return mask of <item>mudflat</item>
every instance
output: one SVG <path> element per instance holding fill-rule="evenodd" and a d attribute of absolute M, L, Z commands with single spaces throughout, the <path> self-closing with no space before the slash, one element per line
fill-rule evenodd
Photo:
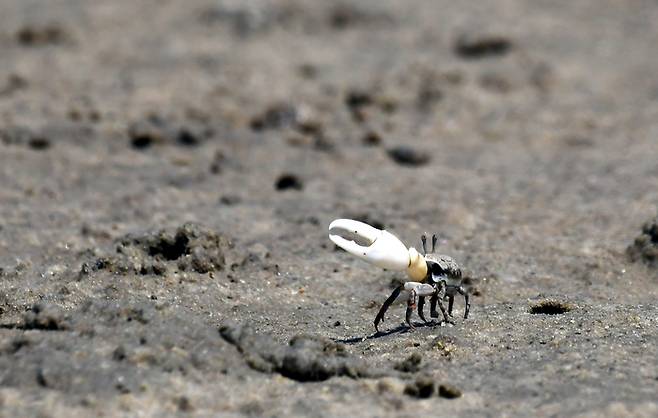
<path fill-rule="evenodd" d="M 362 417 L 511 416 L 651 417 L 658 415 L 658 53 L 658 5 L 652 1 L 401 1 L 219 0 L 165 1 L 3 0 L 0 6 L 0 416 L 356 416 Z M 454 325 L 415 320 L 414 332 L 404 325 L 405 298 L 391 307 L 377 334 L 372 324 L 378 309 L 405 274 L 379 269 L 338 250 L 328 239 L 327 226 L 335 218 L 353 218 L 387 230 L 418 249 L 422 232 L 439 234 L 438 251 L 459 261 L 473 302 L 469 318 L 463 319 L 463 300 L 455 299 Z"/>

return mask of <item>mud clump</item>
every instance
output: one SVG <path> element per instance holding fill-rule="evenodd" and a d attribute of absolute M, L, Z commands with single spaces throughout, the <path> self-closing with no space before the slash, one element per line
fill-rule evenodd
<path fill-rule="evenodd" d="M 563 302 L 552 300 L 545 300 L 535 304 L 531 306 L 529 312 L 532 314 L 555 315 L 563 314 L 568 312 L 572 310 L 571 305 Z"/>
<path fill-rule="evenodd" d="M 13 145 L 26 146 L 31 149 L 38 151 L 44 151 L 51 147 L 51 141 L 44 136 L 27 128 L 16 126 L 12 126 L 4 129 L 0 129 L 0 142 L 1 142 L 7 145 Z"/>
<path fill-rule="evenodd" d="M 411 397 L 421 399 L 426 399 L 436 395 L 439 397 L 449 399 L 455 399 L 462 396 L 461 390 L 454 386 L 449 384 L 439 384 L 438 387 L 432 378 L 428 376 L 418 376 L 416 380 L 406 385 L 404 389 L 404 394 Z"/>
<path fill-rule="evenodd" d="M 353 112 L 360 110 L 362 108 L 373 104 L 374 100 L 372 96 L 369 92 L 363 90 L 355 89 L 347 92 L 345 99 L 345 103 L 348 108 Z"/>
<path fill-rule="evenodd" d="M 449 384 L 440 384 L 438 390 L 438 396 L 443 398 L 450 399 L 455 399 L 461 397 L 462 393 L 460 389 L 456 387 Z"/>
<path fill-rule="evenodd" d="M 262 132 L 270 130 L 278 130 L 283 129 L 288 131 L 289 136 L 286 142 L 292 146 L 298 147 L 311 146 L 314 150 L 326 152 L 333 152 L 335 149 L 335 145 L 331 139 L 325 133 L 325 128 L 323 123 L 311 107 L 284 102 L 270 105 L 260 113 L 252 117 L 249 123 L 251 130 L 255 132 Z"/>
<path fill-rule="evenodd" d="M 630 260 L 634 262 L 639 261 L 643 261 L 651 267 L 654 268 L 658 268 L 658 215 L 657 217 L 643 225 L 642 232 L 626 250 Z"/>
<path fill-rule="evenodd" d="M 93 266 L 83 265 L 82 272 L 86 273 L 93 269 L 124 273 L 133 272 L 144 275 L 164 275 L 172 266 L 179 271 L 190 271 L 202 274 L 222 270 L 225 265 L 225 251 L 231 247 L 230 241 L 222 235 L 192 223 L 186 223 L 174 231 L 163 230 L 153 233 L 149 233 L 142 235 L 128 235 L 117 242 L 115 254 L 98 258 Z"/>
<path fill-rule="evenodd" d="M 329 11 L 327 20 L 330 27 L 336 30 L 344 30 L 354 27 L 375 24 L 389 24 L 393 23 L 393 19 L 390 15 L 380 12 L 376 12 L 360 8 L 350 3 L 338 3 L 332 7 Z"/>
<path fill-rule="evenodd" d="M 278 129 L 290 126 L 295 125 L 298 119 L 298 112 L 295 106 L 287 103 L 276 103 L 267 108 L 260 114 L 253 117 L 250 122 L 251 129 L 258 132 L 270 129 Z"/>
<path fill-rule="evenodd" d="M 344 346 L 322 337 L 305 335 L 294 336 L 287 346 L 276 343 L 270 336 L 255 333 L 248 326 L 236 325 L 225 325 L 220 328 L 220 334 L 226 341 L 235 346 L 252 369 L 265 373 L 277 373 L 294 380 L 301 382 L 310 382 L 323 381 L 335 376 L 345 376 L 353 378 L 370 377 L 376 377 L 376 373 L 363 361 L 355 358 L 345 351 Z"/>
<path fill-rule="evenodd" d="M 18 43 L 23 46 L 34 47 L 38 46 L 55 45 L 63 43 L 69 39 L 67 32 L 60 25 L 54 24 L 49 24 L 45 25 L 39 25 L 25 26 L 21 28 L 16 32 L 15 37 Z"/>
<path fill-rule="evenodd" d="M 377 146 L 381 144 L 382 140 L 381 135 L 374 131 L 369 131 L 362 137 L 362 141 L 363 145 L 371 147 Z"/>
<path fill-rule="evenodd" d="M 49 140 L 47 138 L 38 136 L 33 138 L 28 142 L 28 146 L 32 149 L 40 151 L 50 148 L 51 144 Z"/>
<path fill-rule="evenodd" d="M 404 360 L 396 364 L 394 368 L 399 371 L 409 373 L 415 373 L 419 371 L 421 367 L 422 357 L 419 353 L 413 353 L 408 357 Z"/>
<path fill-rule="evenodd" d="M 513 43 L 507 38 L 501 35 L 491 34 L 470 33 L 464 34 L 458 37 L 455 43 L 454 49 L 456 54 L 462 58 L 471 59 L 476 59 L 500 56 L 507 54 L 513 48 Z"/>
<path fill-rule="evenodd" d="M 26 312 L 23 317 L 23 322 L 17 327 L 24 330 L 60 331 L 70 329 L 71 325 L 63 310 L 55 305 L 49 304 L 35 304 L 30 311 Z"/>
<path fill-rule="evenodd" d="M 410 167 L 416 167 L 425 165 L 430 162 L 430 155 L 426 153 L 407 146 L 399 146 L 389 149 L 387 152 L 390 158 L 399 165 Z"/>
<path fill-rule="evenodd" d="M 434 380 L 427 376 L 419 376 L 414 382 L 407 384 L 404 390 L 404 394 L 414 398 L 425 399 L 432 397 L 436 391 L 436 386 Z"/>
<path fill-rule="evenodd" d="M 221 204 L 227 206 L 232 206 L 240 204 L 242 202 L 242 198 L 241 197 L 237 195 L 233 195 L 229 194 L 230 195 L 224 195 L 220 197 L 219 202 Z"/>
<path fill-rule="evenodd" d="M 178 410 L 181 412 L 193 412 L 195 408 L 194 407 L 191 401 L 188 397 L 184 396 L 182 396 L 176 399 L 176 405 L 178 406 Z"/>
<path fill-rule="evenodd" d="M 132 123 L 128 128 L 128 135 L 132 148 L 139 150 L 145 150 L 153 146 L 162 145 L 175 145 L 185 147 L 191 147 L 199 145 L 214 135 L 214 133 L 212 129 L 199 122 L 178 122 L 172 118 L 168 118 L 158 115 L 151 115 L 146 118 Z"/>

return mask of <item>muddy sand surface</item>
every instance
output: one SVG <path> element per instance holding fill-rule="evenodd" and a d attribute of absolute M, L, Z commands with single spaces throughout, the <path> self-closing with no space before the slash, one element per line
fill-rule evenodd
<path fill-rule="evenodd" d="M 167 1 L 1 0 L 0 15 L 0 416 L 314 416 L 411 417 L 434 416 L 658 416 L 658 52 L 658 4 L 654 1 L 399 1 L 221 0 Z M 371 324 L 379 307 L 405 275 L 371 266 L 336 248 L 327 238 L 327 225 L 343 216 L 388 229 L 418 249 L 421 232 L 439 233 L 439 250 L 460 262 L 472 301 L 471 317 L 462 320 L 463 300 L 455 301 L 455 325 L 422 322 L 414 315 L 415 332 L 404 326 L 404 297 L 391 307 L 378 335 Z"/>

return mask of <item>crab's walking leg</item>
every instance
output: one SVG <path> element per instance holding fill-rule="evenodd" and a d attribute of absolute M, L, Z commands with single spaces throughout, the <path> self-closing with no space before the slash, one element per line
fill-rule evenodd
<path fill-rule="evenodd" d="M 403 289 L 403 286 L 398 286 L 392 293 L 389 297 L 384 303 L 380 309 L 374 321 L 374 325 L 377 332 L 379 332 L 378 327 L 379 323 L 384 321 L 384 315 L 392 303 L 396 300 L 400 293 Z"/>
<path fill-rule="evenodd" d="M 450 319 L 446 310 L 441 300 L 442 298 L 438 297 L 440 298 L 437 299 L 438 305 L 443 315 L 444 319 L 445 322 L 453 324 L 455 323 Z"/>
<path fill-rule="evenodd" d="M 438 318 L 438 314 L 435 309 L 437 303 L 444 317 L 444 321 L 450 323 L 454 323 L 449 317 L 447 312 L 444 306 L 442 301 L 445 296 L 446 290 L 446 286 L 444 282 L 440 282 L 434 292 L 431 302 L 435 305 L 431 308 L 433 309 L 433 313 L 431 314 L 433 318 Z"/>
<path fill-rule="evenodd" d="M 438 298 L 438 294 L 434 294 L 431 298 L 430 301 L 430 314 L 431 318 L 438 318 L 439 316 L 438 311 L 437 313 L 436 309 Z"/>
<path fill-rule="evenodd" d="M 424 311 L 425 298 L 426 297 L 422 296 L 420 297 L 419 297 L 417 310 L 418 314 L 422 321 L 426 323 L 428 322 L 424 316 L 424 314 L 423 309 Z"/>
<path fill-rule="evenodd" d="M 437 290 L 434 286 L 427 284 L 416 282 L 406 282 L 404 285 L 404 289 L 410 292 L 406 313 L 406 321 L 410 328 L 415 329 L 411 322 L 411 315 L 416 305 L 419 298 L 418 307 L 419 315 L 424 322 L 426 322 L 423 312 L 424 298 L 436 294 Z"/>
<path fill-rule="evenodd" d="M 460 294 L 464 295 L 465 304 L 465 308 L 464 319 L 467 319 L 470 309 L 470 302 L 469 293 L 466 291 L 461 287 L 458 290 Z"/>
<path fill-rule="evenodd" d="M 454 296 L 451 294 L 448 298 L 448 313 L 451 317 L 452 315 L 454 299 Z"/>
<path fill-rule="evenodd" d="M 416 306 L 417 294 L 415 290 L 411 290 L 410 293 L 407 305 L 406 313 L 405 318 L 406 322 L 411 330 L 415 329 L 415 327 L 411 322 L 411 317 L 413 310 Z"/>

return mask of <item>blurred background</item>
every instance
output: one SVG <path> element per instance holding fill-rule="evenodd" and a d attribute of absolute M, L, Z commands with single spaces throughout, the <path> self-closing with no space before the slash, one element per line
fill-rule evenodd
<path fill-rule="evenodd" d="M 273 218 L 290 226 L 309 218 L 323 225 L 338 215 L 367 215 L 386 226 L 404 225 L 403 238 L 414 241 L 422 229 L 437 229 L 456 241 L 495 229 L 497 242 L 513 228 L 516 234 L 529 234 L 512 245 L 580 245 L 589 240 L 622 250 L 642 221 L 653 213 L 656 199 L 655 137 L 658 84 L 656 73 L 657 10 L 653 2 L 537 2 L 503 1 L 456 5 L 451 2 L 398 1 L 322 2 L 304 1 L 115 1 L 5 1 L 1 13 L 0 107 L 4 194 L 19 200 L 31 192 L 30 216 L 44 228 L 70 225 L 72 209 L 83 223 L 107 222 L 126 231 L 138 225 L 197 220 L 224 202 L 216 216 L 234 225 L 236 235 L 251 234 L 250 242 L 273 236 Z M 6 208 L 5 218 L 24 223 L 25 215 Z"/>

